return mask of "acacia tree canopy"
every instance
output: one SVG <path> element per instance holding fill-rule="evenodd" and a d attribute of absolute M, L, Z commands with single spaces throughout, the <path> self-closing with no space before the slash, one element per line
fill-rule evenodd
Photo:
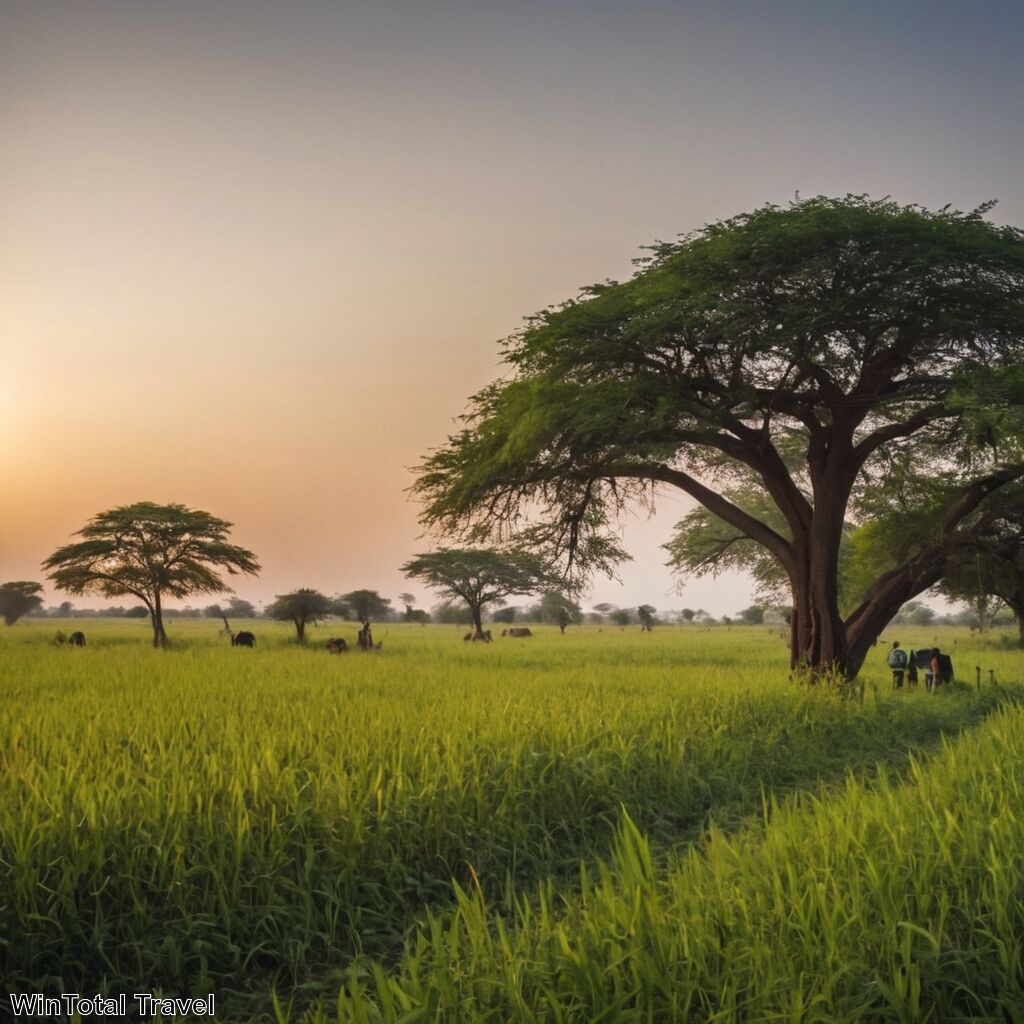
<path fill-rule="evenodd" d="M 558 582 L 558 578 L 541 558 L 527 552 L 513 550 L 457 549 L 440 549 L 435 552 L 417 555 L 400 568 L 407 577 L 420 580 L 446 597 L 464 602 L 469 610 L 476 636 L 483 635 L 482 612 L 485 605 L 498 603 L 508 596 L 529 594 Z"/>
<path fill-rule="evenodd" d="M 154 647 L 166 647 L 167 639 L 163 624 L 163 599 L 168 596 L 179 599 L 195 594 L 218 593 L 230 590 L 220 573 L 256 575 L 261 569 L 252 552 L 227 542 L 231 523 L 181 504 L 159 505 L 148 501 L 107 510 L 93 517 L 77 535 L 85 539 L 59 548 L 43 564 L 56 588 L 72 594 L 96 593 L 106 597 L 133 595 L 145 605 L 152 622 Z"/>
<path fill-rule="evenodd" d="M 391 612 L 391 600 L 383 597 L 375 590 L 360 589 L 340 596 L 339 600 L 352 612 L 359 621 L 363 622 L 373 619 L 385 619 Z"/>
<path fill-rule="evenodd" d="M 12 626 L 21 617 L 40 608 L 42 604 L 42 585 L 38 583 L 29 581 L 10 581 L 0 586 L 0 612 L 7 626 Z"/>
<path fill-rule="evenodd" d="M 593 286 L 577 298 L 533 316 L 503 348 L 510 374 L 476 394 L 462 428 L 422 463 L 415 486 L 427 525 L 475 542 L 516 537 L 549 556 L 561 556 L 578 575 L 611 568 L 623 555 L 613 528 L 626 501 L 651 502 L 657 487 L 677 487 L 762 548 L 782 567 L 792 594 L 793 665 L 853 676 L 880 630 L 905 601 L 934 584 L 963 523 L 1000 487 L 1024 475 L 1024 234 L 986 221 L 990 205 L 964 214 L 849 196 L 798 200 L 784 208 L 768 206 L 710 226 L 677 242 L 659 243 L 631 280 Z M 859 493 L 886 477 L 895 458 L 949 484 L 937 532 L 916 554 L 874 579 L 862 602 L 843 618 L 838 601 L 838 559 L 845 523 L 863 521 Z M 762 489 L 775 513 L 765 519 L 731 500 L 727 489 L 752 480 Z"/>
<path fill-rule="evenodd" d="M 281 621 L 292 621 L 296 628 L 298 644 L 305 643 L 305 631 L 307 624 L 315 624 L 335 612 L 335 602 L 319 591 L 311 588 L 302 588 L 284 595 L 276 595 L 274 601 L 265 609 L 268 617 Z"/>

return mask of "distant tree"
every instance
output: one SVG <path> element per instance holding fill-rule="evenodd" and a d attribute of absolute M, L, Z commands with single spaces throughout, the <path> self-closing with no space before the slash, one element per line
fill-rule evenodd
<path fill-rule="evenodd" d="M 558 590 L 548 590 L 542 596 L 539 604 L 540 620 L 558 625 L 560 632 L 564 634 L 566 627 L 571 624 L 580 622 L 582 618 L 581 608 L 577 603 Z"/>
<path fill-rule="evenodd" d="M 611 611 L 608 617 L 612 623 L 621 627 L 629 625 L 631 621 L 631 616 L 629 610 L 616 608 Z"/>
<path fill-rule="evenodd" d="M 236 596 L 232 596 L 224 610 L 226 615 L 232 618 L 239 619 L 251 619 L 257 617 L 257 610 L 253 603 L 249 601 Z"/>
<path fill-rule="evenodd" d="M 766 611 L 770 610 L 780 618 L 787 625 L 791 625 L 793 610 L 791 605 L 771 605 Z"/>
<path fill-rule="evenodd" d="M 593 606 L 594 613 L 599 616 L 602 620 L 611 616 L 613 612 L 617 610 L 617 606 L 608 602 L 601 602 Z"/>
<path fill-rule="evenodd" d="M 431 611 L 431 617 L 434 622 L 447 625 L 466 625 L 472 623 L 471 615 L 467 606 L 462 601 L 444 600 L 433 607 Z"/>
<path fill-rule="evenodd" d="M 306 639 L 306 626 L 321 621 L 332 613 L 333 602 L 325 595 L 315 589 L 303 588 L 284 595 L 277 595 L 272 603 L 266 609 L 267 616 L 280 621 L 291 621 L 295 625 L 298 643 L 303 644 Z"/>
<path fill-rule="evenodd" d="M 693 609 L 687 608 L 683 608 L 680 613 L 681 619 L 688 624 L 692 623 L 695 617 L 696 613 Z"/>
<path fill-rule="evenodd" d="M 11 626 L 21 617 L 41 608 L 43 603 L 40 595 L 43 589 L 41 584 L 28 581 L 10 581 L 0 586 L 0 613 L 3 617 L 6 625 Z"/>
<path fill-rule="evenodd" d="M 195 594 L 223 592 L 230 589 L 219 573 L 256 575 L 261 567 L 251 551 L 228 543 L 227 538 L 231 524 L 208 513 L 179 504 L 159 505 L 147 501 L 99 513 L 77 534 L 85 539 L 58 549 L 44 563 L 51 581 L 60 589 L 71 594 L 98 593 L 105 597 L 136 596 L 148 609 L 152 623 L 154 648 L 168 645 L 163 622 L 165 596 L 180 599 Z"/>
<path fill-rule="evenodd" d="M 738 613 L 738 617 L 743 624 L 752 625 L 760 625 L 764 623 L 765 609 L 763 605 L 752 605 Z"/>
<path fill-rule="evenodd" d="M 902 623 L 921 626 L 932 624 L 936 616 L 936 611 L 919 601 L 910 601 L 903 606 L 892 621 L 898 624 Z"/>
<path fill-rule="evenodd" d="M 331 599 L 330 614 L 347 621 L 355 618 L 355 614 L 352 608 L 342 596 L 339 595 Z"/>
<path fill-rule="evenodd" d="M 203 610 L 203 616 L 207 618 L 219 619 L 224 617 L 224 611 L 220 604 L 213 604 L 206 606 Z"/>
<path fill-rule="evenodd" d="M 413 620 L 413 616 L 415 600 L 414 596 L 410 593 L 403 593 L 398 595 L 398 599 L 404 605 L 404 617 L 407 622 Z"/>
<path fill-rule="evenodd" d="M 56 617 L 67 618 L 74 617 L 75 611 L 72 602 L 65 600 L 59 604 L 53 613 Z"/>
<path fill-rule="evenodd" d="M 356 619 L 362 622 L 387 619 L 391 611 L 391 600 L 383 597 L 375 590 L 360 589 L 350 592 L 341 596 L 341 601 L 350 608 Z"/>
<path fill-rule="evenodd" d="M 638 607 L 637 612 L 638 618 L 640 622 L 642 631 L 652 631 L 655 620 L 656 609 L 652 606 L 645 604 Z"/>
<path fill-rule="evenodd" d="M 476 636 L 483 636 L 482 614 L 485 606 L 495 604 L 513 594 L 528 594 L 555 582 L 556 577 L 540 559 L 528 552 L 511 550 L 505 551 L 478 549 L 441 549 L 432 553 L 420 554 L 401 567 L 404 575 L 421 581 L 450 598 L 463 601 L 469 610 Z"/>
<path fill-rule="evenodd" d="M 491 615 L 492 622 L 499 624 L 510 624 L 515 622 L 520 609 L 514 605 L 497 609 Z"/>
<path fill-rule="evenodd" d="M 431 614 L 422 609 L 417 609 L 413 608 L 409 614 L 407 620 L 409 622 L 423 625 L 432 621 Z"/>
<path fill-rule="evenodd" d="M 149 614 L 148 609 L 143 605 L 139 605 L 128 608 L 125 612 L 125 618 L 142 619 L 147 618 Z"/>

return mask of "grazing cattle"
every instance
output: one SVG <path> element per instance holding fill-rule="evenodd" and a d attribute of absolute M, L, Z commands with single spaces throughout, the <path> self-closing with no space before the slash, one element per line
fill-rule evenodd
<path fill-rule="evenodd" d="M 67 643 L 67 638 L 63 631 L 59 630 L 55 634 L 52 643 L 55 646 L 63 645 Z"/>
<path fill-rule="evenodd" d="M 480 642 L 490 643 L 494 639 L 491 630 L 486 630 L 478 633 L 469 633 L 464 638 L 465 641 Z"/>
<path fill-rule="evenodd" d="M 915 651 L 911 651 L 910 658 L 914 665 L 919 669 L 925 670 L 929 667 L 932 655 L 931 648 L 923 648 Z"/>
<path fill-rule="evenodd" d="M 243 631 L 231 635 L 231 640 L 232 646 L 239 646 L 255 648 L 255 638 L 254 634 L 248 631 Z"/>
<path fill-rule="evenodd" d="M 347 652 L 348 648 L 346 641 L 342 638 L 335 638 L 333 637 L 327 641 L 326 646 L 327 651 L 332 654 L 338 654 Z"/>
<path fill-rule="evenodd" d="M 474 638 L 474 633 L 469 631 L 463 638 L 463 642 L 471 642 Z"/>
<path fill-rule="evenodd" d="M 86 645 L 86 639 L 84 633 L 80 631 L 74 631 L 68 638 L 68 643 L 74 646 L 83 647 Z"/>
<path fill-rule="evenodd" d="M 515 637 L 532 637 L 532 630 L 527 627 L 511 627 L 502 631 L 502 636 Z"/>

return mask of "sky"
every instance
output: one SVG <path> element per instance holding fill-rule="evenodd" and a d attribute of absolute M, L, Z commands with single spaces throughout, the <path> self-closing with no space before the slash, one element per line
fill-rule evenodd
<path fill-rule="evenodd" d="M 233 539 L 258 553 L 264 572 L 238 585 L 239 595 L 259 601 L 304 585 L 335 593 L 364 587 L 434 599 L 402 578 L 398 566 L 439 539 L 424 535 L 408 492 L 416 464 L 451 432 L 470 395 L 502 373 L 497 345 L 530 314 L 596 281 L 626 277 L 643 246 L 768 202 L 785 203 L 795 195 L 865 193 L 933 207 L 999 200 L 993 219 L 1023 225 L 1024 4 L 1005 2 L 793 2 L 766 0 L 587 2 L 232 2 L 228 0 L 0 0 L 0 579 L 42 579 L 39 563 L 98 511 L 133 501 L 184 502 L 233 522 Z M 622 537 L 634 556 L 617 581 L 594 581 L 589 602 L 697 608 L 730 615 L 750 602 L 751 584 L 741 576 L 677 581 L 660 548 L 689 501 L 665 494 L 654 517 L 630 516 Z"/>

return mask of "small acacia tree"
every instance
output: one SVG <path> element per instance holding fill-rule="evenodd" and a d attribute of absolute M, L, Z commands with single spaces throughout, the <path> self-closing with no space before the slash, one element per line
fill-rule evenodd
<path fill-rule="evenodd" d="M 504 346 L 510 372 L 475 396 L 464 427 L 423 462 L 416 485 L 426 525 L 476 542 L 519 537 L 548 557 L 563 556 L 576 573 L 607 570 L 623 555 L 613 527 L 626 501 L 650 503 L 661 486 L 682 490 L 780 566 L 792 599 L 792 665 L 818 675 L 855 675 L 873 641 L 903 603 L 932 586 L 965 521 L 997 490 L 1024 475 L 1024 233 L 987 222 L 988 205 L 964 214 L 849 196 L 795 201 L 788 209 L 770 206 L 710 226 L 677 242 L 660 243 L 632 280 L 594 285 L 580 297 L 538 314 Z M 933 534 L 901 564 L 890 565 L 868 585 L 860 603 L 844 615 L 840 609 L 837 562 L 848 516 L 861 523 L 860 494 L 864 486 L 886 478 L 897 458 L 923 478 L 942 477 L 946 494 Z M 729 487 L 756 481 L 771 515 L 748 511 L 730 498 Z"/>
<path fill-rule="evenodd" d="M 539 605 L 540 617 L 542 621 L 557 624 L 562 635 L 570 624 L 578 624 L 582 619 L 582 612 L 579 604 L 563 593 L 557 590 L 549 590 L 542 595 Z"/>
<path fill-rule="evenodd" d="M 284 595 L 277 595 L 274 601 L 265 609 L 268 617 L 281 621 L 291 621 L 295 625 L 298 644 L 304 644 L 306 639 L 305 631 L 308 624 L 314 624 L 335 613 L 335 602 L 317 590 L 309 588 L 300 589 Z"/>
<path fill-rule="evenodd" d="M 11 626 L 21 617 L 42 607 L 41 593 L 43 588 L 41 584 L 28 581 L 11 581 L 0 586 L 0 613 L 3 617 L 6 625 Z"/>
<path fill-rule="evenodd" d="M 360 622 L 386 619 L 391 611 L 391 600 L 383 597 L 375 590 L 360 589 L 340 596 L 340 600 Z"/>
<path fill-rule="evenodd" d="M 538 557 L 526 552 L 513 550 L 455 549 L 441 549 L 431 553 L 417 555 L 400 569 L 407 577 L 417 579 L 449 598 L 464 602 L 469 611 L 475 636 L 483 636 L 482 613 L 486 605 L 496 603 L 511 595 L 526 595 L 558 582 L 549 567 Z"/>
<path fill-rule="evenodd" d="M 94 517 L 76 534 L 84 540 L 59 548 L 43 564 L 56 588 L 72 594 L 96 593 L 106 597 L 131 595 L 142 601 L 152 621 L 154 647 L 165 647 L 168 641 L 163 623 L 163 602 L 166 597 L 181 599 L 191 595 L 224 592 L 230 589 L 219 573 L 256 575 L 261 568 L 250 550 L 228 543 L 227 538 L 232 524 L 203 511 L 180 504 L 159 505 L 149 501 L 113 508 Z"/>
<path fill-rule="evenodd" d="M 642 631 L 652 632 L 655 622 L 656 608 L 648 604 L 644 604 L 637 607 L 637 615 L 640 622 Z"/>

